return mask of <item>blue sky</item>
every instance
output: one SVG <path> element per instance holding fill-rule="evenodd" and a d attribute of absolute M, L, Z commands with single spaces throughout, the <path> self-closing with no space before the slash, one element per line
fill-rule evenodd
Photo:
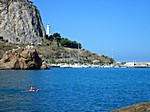
<path fill-rule="evenodd" d="M 91 51 L 95 53 L 102 54 L 112 57 L 112 49 L 114 49 L 113 57 L 117 61 L 150 61 L 150 4 L 150 0 L 32 0 L 37 7 L 40 11 L 42 18 L 43 23 L 45 27 L 49 23 L 51 27 L 51 33 L 59 32 L 63 38 L 64 37 L 80 42 L 82 44 L 83 48 Z"/>

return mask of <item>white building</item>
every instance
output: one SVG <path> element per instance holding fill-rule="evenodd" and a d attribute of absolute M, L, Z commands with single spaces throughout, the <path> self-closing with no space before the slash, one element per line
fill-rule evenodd
<path fill-rule="evenodd" d="M 50 36 L 50 26 L 51 25 L 47 24 L 46 33 L 46 35 Z"/>
<path fill-rule="evenodd" d="M 133 68 L 135 68 L 138 67 L 136 68 L 140 67 L 138 68 L 143 67 L 150 67 L 150 62 L 127 62 L 123 65 L 126 67 Z"/>

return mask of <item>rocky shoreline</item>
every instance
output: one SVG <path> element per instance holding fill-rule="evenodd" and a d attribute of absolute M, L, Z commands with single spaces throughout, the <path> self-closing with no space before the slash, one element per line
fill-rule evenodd
<path fill-rule="evenodd" d="M 5 54 L 4 54 L 2 59 L 0 61 L 0 70 L 10 70 L 14 69 L 29 70 L 47 69 L 48 68 L 45 62 L 44 61 L 43 59 L 42 61 L 42 56 L 39 56 L 36 50 L 33 46 L 25 46 L 27 47 L 23 48 L 18 47 L 17 49 L 13 49 L 5 52 Z"/>
<path fill-rule="evenodd" d="M 137 104 L 123 108 L 116 110 L 110 111 L 113 112 L 150 112 L 150 102 L 146 102 L 138 104 Z"/>

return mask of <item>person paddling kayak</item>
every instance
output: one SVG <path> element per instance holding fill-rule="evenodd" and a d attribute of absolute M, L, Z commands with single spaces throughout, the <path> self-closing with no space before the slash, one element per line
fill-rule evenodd
<path fill-rule="evenodd" d="M 28 89 L 29 92 L 35 92 L 34 86 L 31 86 L 29 91 Z"/>
<path fill-rule="evenodd" d="M 28 92 L 38 92 L 39 90 L 40 89 L 35 90 L 34 86 L 30 86 L 30 90 L 29 88 Z"/>

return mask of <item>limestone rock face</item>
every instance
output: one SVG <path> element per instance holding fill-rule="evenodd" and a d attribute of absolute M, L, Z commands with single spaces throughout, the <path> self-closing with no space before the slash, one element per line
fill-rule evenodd
<path fill-rule="evenodd" d="M 23 69 L 28 70 L 32 69 L 30 70 L 43 69 L 47 69 L 47 67 L 45 63 L 43 63 L 43 61 L 39 56 L 35 48 L 29 46 L 25 48 L 12 49 L 14 50 L 6 51 L 6 52 L 3 56 L 3 57 L 0 61 L 0 69 Z"/>
<path fill-rule="evenodd" d="M 7 41 L 11 43 L 26 44 L 32 44 L 30 43 L 36 44 L 41 42 L 41 37 L 45 37 L 45 30 L 43 26 L 40 14 L 37 8 L 33 4 L 27 0 L 0 0 L 0 37 Z"/>

